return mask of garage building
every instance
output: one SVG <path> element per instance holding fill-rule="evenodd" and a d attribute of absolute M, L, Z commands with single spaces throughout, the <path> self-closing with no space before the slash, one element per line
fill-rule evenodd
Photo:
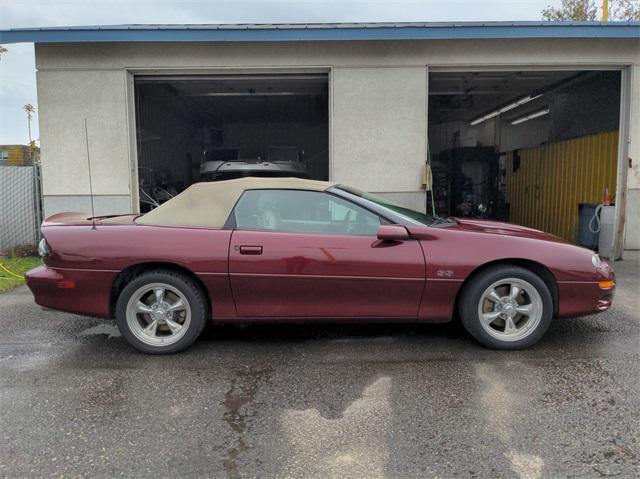
<path fill-rule="evenodd" d="M 0 43 L 35 42 L 45 215 L 68 210 L 90 211 L 88 146 L 96 214 L 143 211 L 198 181 L 213 181 L 243 174 L 227 166 L 250 163 L 256 171 L 266 165 L 290 165 L 278 173 L 335 181 L 377 193 L 415 209 L 449 215 L 468 215 L 508 221 L 545 230 L 580 244 L 584 227 L 579 217 L 593 214 L 585 205 L 602 203 L 608 194 L 614 203 L 611 257 L 620 258 L 624 249 L 640 249 L 640 30 L 639 22 L 581 23 L 512 23 L 311 24 L 274 25 L 175 25 L 17 29 L 0 32 Z"/>

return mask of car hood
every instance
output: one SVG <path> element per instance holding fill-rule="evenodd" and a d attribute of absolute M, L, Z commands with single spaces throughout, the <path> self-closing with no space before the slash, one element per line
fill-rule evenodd
<path fill-rule="evenodd" d="M 567 241 L 559 237 L 531 228 L 504 222 L 481 219 L 460 218 L 456 217 L 451 219 L 455 221 L 455 224 L 447 225 L 446 229 L 467 232 L 493 234 L 498 235 L 505 236 L 529 238 L 560 243 L 568 243 Z"/>

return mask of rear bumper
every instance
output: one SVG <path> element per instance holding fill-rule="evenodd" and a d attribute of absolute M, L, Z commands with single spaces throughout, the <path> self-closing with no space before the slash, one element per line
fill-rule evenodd
<path fill-rule="evenodd" d="M 111 287 L 118 272 L 112 271 L 78 270 L 57 269 L 40 266 L 31 270 L 25 275 L 27 285 L 33 294 L 36 303 L 44 307 L 82 315 L 102 317 L 110 317 L 110 303 Z"/>
<path fill-rule="evenodd" d="M 573 317 L 590 315 L 606 311 L 612 306 L 615 290 L 615 282 L 613 287 L 607 289 L 603 289 L 598 282 L 558 282 L 559 304 L 558 317 Z M 610 280 L 615 281 L 615 278 L 612 273 Z"/>

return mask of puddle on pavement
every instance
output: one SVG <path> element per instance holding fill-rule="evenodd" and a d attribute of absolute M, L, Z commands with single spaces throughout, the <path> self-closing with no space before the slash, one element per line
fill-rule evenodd
<path fill-rule="evenodd" d="M 259 388 L 271 371 L 270 369 L 249 369 L 251 370 L 240 372 L 233 380 L 230 389 L 226 392 L 224 400 L 222 404 L 225 409 L 223 417 L 225 421 L 237 435 L 237 438 L 234 445 L 227 450 L 227 456 L 223 461 L 226 474 L 228 478 L 235 479 L 241 477 L 238 467 L 237 460 L 239 456 L 249 448 L 244 438 L 244 435 L 248 427 L 248 420 L 252 417 L 252 413 L 246 409 L 254 399 Z"/>

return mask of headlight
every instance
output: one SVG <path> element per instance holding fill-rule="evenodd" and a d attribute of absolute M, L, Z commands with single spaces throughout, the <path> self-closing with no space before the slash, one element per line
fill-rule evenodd
<path fill-rule="evenodd" d="M 41 257 L 47 257 L 50 253 L 50 251 L 49 246 L 44 238 L 39 242 L 38 248 L 38 252 Z"/>
<path fill-rule="evenodd" d="M 593 254 L 592 257 L 592 263 L 594 266 L 594 267 L 598 269 L 599 268 L 602 266 L 603 262 L 599 255 L 597 254 Z"/>

